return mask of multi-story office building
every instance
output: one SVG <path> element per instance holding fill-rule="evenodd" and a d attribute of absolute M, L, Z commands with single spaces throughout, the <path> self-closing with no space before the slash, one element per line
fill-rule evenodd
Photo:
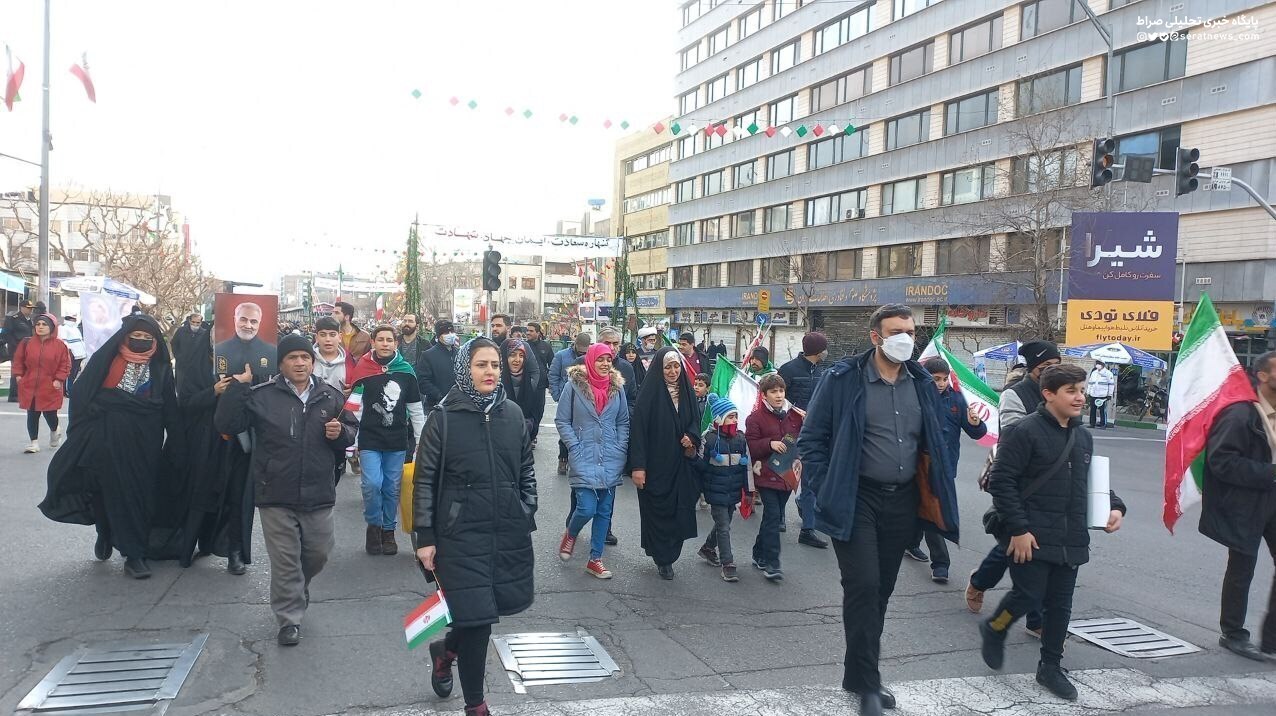
<path fill-rule="evenodd" d="M 625 237 L 629 276 L 636 292 L 637 312 L 646 321 L 657 321 L 667 317 L 664 294 L 667 282 L 667 248 L 669 244 L 668 218 L 670 198 L 669 169 L 672 140 L 668 133 L 657 133 L 645 129 L 625 136 L 617 142 L 613 167 L 615 182 L 613 194 L 613 235 Z M 667 125 L 671 120 L 667 118 L 662 122 Z"/>
<path fill-rule="evenodd" d="M 1111 31 L 1116 54 L 1107 68 L 1107 46 L 1076 0 L 870 0 L 866 2 L 775 0 L 746 3 L 695 0 L 682 4 L 676 123 L 698 131 L 676 136 L 669 174 L 672 194 L 667 302 L 676 321 L 733 341 L 751 319 L 760 287 L 770 290 L 778 358 L 794 352 L 800 330 L 814 326 L 830 332 L 836 351 L 867 347 L 866 319 L 876 305 L 899 301 L 920 308 L 921 324 L 933 323 L 945 306 L 954 320 L 953 343 L 971 350 L 1003 341 L 1049 305 L 1060 312 L 1058 258 L 1073 208 L 1104 208 L 1105 191 L 1089 189 L 1091 140 L 1115 136 L 1118 157 L 1151 156 L 1160 168 L 1173 169 L 1177 147 L 1197 147 L 1204 167 L 1226 165 L 1269 197 L 1276 194 L 1276 7 L 1267 0 L 1088 0 L 1088 6 Z M 1116 181 L 1107 196 L 1114 210 L 1180 210 L 1179 281 L 1188 315 L 1202 288 L 1239 323 L 1269 321 L 1276 288 L 1276 223 L 1241 191 L 1202 191 L 1175 198 L 1171 177 L 1156 177 L 1150 186 Z M 1168 39 L 1149 35 L 1151 22 L 1163 29 L 1177 18 L 1188 23 Z M 1042 212 L 1043 179 L 1058 197 Z M 1113 112 L 1104 105 L 1108 86 L 1113 89 Z M 705 133 L 705 126 L 725 125 L 726 132 Z M 765 127 L 789 128 L 768 137 Z"/>

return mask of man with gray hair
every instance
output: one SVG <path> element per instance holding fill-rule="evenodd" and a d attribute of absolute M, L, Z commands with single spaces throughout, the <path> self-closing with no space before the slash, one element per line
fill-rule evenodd
<path fill-rule="evenodd" d="M 627 361 L 619 359 L 620 348 L 622 339 L 622 335 L 619 329 L 610 326 L 602 329 L 599 333 L 599 342 L 608 345 L 611 349 L 614 360 L 613 366 L 621 375 L 625 382 L 624 388 L 629 405 L 631 416 L 636 405 L 638 390 L 638 383 L 632 365 Z M 578 359 L 577 364 L 581 364 L 583 359 Z"/>

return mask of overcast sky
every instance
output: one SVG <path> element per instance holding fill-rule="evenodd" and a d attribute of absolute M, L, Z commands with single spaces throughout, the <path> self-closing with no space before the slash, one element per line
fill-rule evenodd
<path fill-rule="evenodd" d="M 389 270 L 392 258 L 365 249 L 401 249 L 414 213 L 429 222 L 525 233 L 551 233 L 556 219 L 579 217 L 590 197 L 611 200 L 613 149 L 621 131 L 601 129 L 604 119 L 647 126 L 671 110 L 676 10 L 663 0 L 218 0 L 53 0 L 52 51 L 53 184 L 173 195 L 174 207 L 187 215 L 204 264 L 227 278 L 265 281 L 280 273 L 307 270 Z M 26 64 L 26 80 L 12 114 L 0 109 L 0 152 L 39 160 L 42 1 L 5 0 L 0 5 L 0 36 Z M 39 184 L 39 170 L 0 157 L 0 190 Z M 87 50 L 98 102 L 91 105 L 69 68 Z M 536 112 L 531 120 L 504 115 L 506 105 Z M 574 128 L 558 123 L 560 111 L 582 118 Z M 480 104 L 476 111 L 463 107 L 472 98 Z"/>

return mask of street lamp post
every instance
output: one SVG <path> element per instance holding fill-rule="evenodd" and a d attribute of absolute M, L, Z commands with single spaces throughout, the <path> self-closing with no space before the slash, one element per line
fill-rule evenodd
<path fill-rule="evenodd" d="M 38 290 L 39 299 L 47 307 L 50 299 L 49 234 L 50 136 L 50 10 L 51 0 L 44 0 L 44 37 L 43 60 L 41 157 L 41 182 L 39 191 Z"/>

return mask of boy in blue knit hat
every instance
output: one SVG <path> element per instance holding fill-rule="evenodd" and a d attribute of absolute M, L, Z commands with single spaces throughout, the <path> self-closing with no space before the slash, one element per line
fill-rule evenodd
<path fill-rule="evenodd" d="M 704 433 L 700 445 L 700 452 L 695 462 L 704 500 L 709 503 L 714 525 L 698 554 L 710 564 L 721 567 L 722 579 L 727 582 L 738 582 L 730 540 L 730 527 L 734 510 L 748 484 L 749 461 L 745 436 L 739 429 L 739 410 L 730 400 L 714 394 L 708 394 L 706 402 L 713 423 Z"/>

